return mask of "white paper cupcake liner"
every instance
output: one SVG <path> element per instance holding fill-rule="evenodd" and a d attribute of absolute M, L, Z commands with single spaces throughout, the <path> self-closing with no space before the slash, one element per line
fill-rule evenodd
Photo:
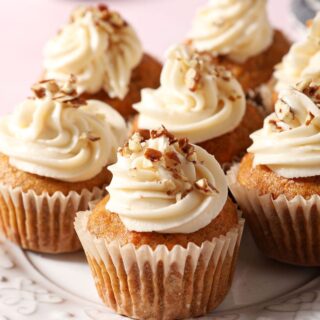
<path fill-rule="evenodd" d="M 259 190 L 250 190 L 240 185 L 237 181 L 237 176 L 239 168 L 239 164 L 235 164 L 227 173 L 227 178 L 229 187 L 233 195 L 240 207 L 251 230 L 258 247 L 268 256 L 280 261 L 298 265 L 311 266 L 320 266 L 320 197 L 316 194 L 309 199 L 298 196 L 289 201 L 283 194 L 274 200 L 271 194 L 259 195 Z"/>
<path fill-rule="evenodd" d="M 46 253 L 60 253 L 77 251 L 81 249 L 81 245 L 75 232 L 73 224 L 76 213 L 82 210 L 88 210 L 88 203 L 93 200 L 101 198 L 105 193 L 104 188 L 95 188 L 91 191 L 85 189 L 78 193 L 72 190 L 67 196 L 60 192 L 56 192 L 52 195 L 45 193 L 38 195 L 33 191 L 23 192 L 20 187 L 14 188 L 0 184 L 0 231 L 9 239 L 24 248 L 29 250 Z"/>
<path fill-rule="evenodd" d="M 121 314 L 138 319 L 178 319 L 203 315 L 216 307 L 224 298 L 230 287 L 243 229 L 244 220 L 240 218 L 238 226 L 225 235 L 203 243 L 200 247 L 191 242 L 186 249 L 177 244 L 170 252 L 165 245 L 158 245 L 154 251 L 148 244 L 137 248 L 130 244 L 122 246 L 116 241 L 109 243 L 104 239 L 93 236 L 87 229 L 88 219 L 91 211 L 78 213 L 75 223 L 75 227 L 84 249 L 94 277 L 98 292 L 105 304 Z"/>

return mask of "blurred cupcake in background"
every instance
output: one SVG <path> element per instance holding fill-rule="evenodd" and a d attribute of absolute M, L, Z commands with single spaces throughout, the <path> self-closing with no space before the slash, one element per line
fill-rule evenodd
<path fill-rule="evenodd" d="M 283 59 L 281 63 L 277 65 L 274 73 L 276 94 L 280 92 L 280 91 L 289 87 L 295 87 L 300 81 L 307 80 L 320 80 L 320 14 L 319 12 L 314 19 L 309 22 L 309 26 L 305 38 L 301 41 L 293 44 L 288 53 Z"/>
<path fill-rule="evenodd" d="M 88 202 L 101 198 L 105 194 L 104 187 L 111 181 L 111 174 L 105 167 L 116 160 L 116 151 L 126 138 L 127 131 L 124 119 L 112 108 L 99 100 L 86 100 L 79 98 L 75 90 L 77 86 L 73 77 L 67 82 L 50 80 L 39 82 L 32 87 L 33 95 L 17 107 L 13 114 L 0 118 L 0 230 L 9 239 L 25 249 L 46 253 L 57 253 L 77 251 L 81 246 L 73 227 L 73 221 L 77 210 L 88 210 Z"/>
<path fill-rule="evenodd" d="M 268 82 L 272 76 L 274 66 L 281 61 L 282 57 L 286 54 L 291 44 L 281 31 L 273 29 L 269 21 L 267 13 L 266 0 L 209 0 L 208 4 L 199 10 L 193 22 L 188 42 L 197 52 L 213 54 L 212 63 L 224 66 L 230 70 L 242 85 L 245 92 L 258 87 Z"/>
<path fill-rule="evenodd" d="M 241 155 L 251 143 L 248 135 L 262 126 L 262 116 L 257 108 L 246 102 L 245 95 L 241 86 L 231 73 L 223 67 L 213 65 L 209 56 L 195 52 L 188 45 L 180 45 L 169 49 L 161 76 L 161 86 L 157 89 L 142 89 L 142 100 L 133 107 L 139 112 L 134 121 L 133 129 L 148 135 L 148 130 L 163 125 L 178 138 L 187 137 L 191 142 L 199 145 L 215 156 L 222 166 L 233 161 L 236 157 Z"/>
<path fill-rule="evenodd" d="M 320 165 L 320 83 L 306 82 L 301 84 L 296 88 L 283 89 L 275 106 L 275 111 L 265 119 L 263 128 L 252 134 L 253 143 L 239 165 L 234 165 L 228 173 L 229 187 L 237 202 L 242 210 L 258 246 L 267 256 L 286 263 L 307 266 L 320 266 Z"/>
<path fill-rule="evenodd" d="M 108 188 L 109 195 L 91 211 L 78 213 L 75 224 L 76 229 L 88 259 L 99 294 L 106 305 L 119 313 L 135 319 L 182 319 L 204 315 L 218 306 L 222 301 L 230 288 L 237 259 L 244 221 L 238 216 L 236 207 L 228 197 L 228 190 L 225 176 L 218 162 L 201 147 L 190 145 L 186 138 L 178 139 L 164 129 L 150 131 L 150 139 L 146 139 L 138 133 L 134 134 L 125 146 L 119 151 L 117 163 L 109 167 L 114 176 Z"/>
<path fill-rule="evenodd" d="M 110 10 L 104 5 L 81 7 L 72 13 L 69 23 L 61 29 L 55 37 L 49 41 L 44 50 L 44 78 L 52 78 L 66 80 L 71 73 L 77 77 L 77 90 L 83 98 L 100 100 L 109 104 L 119 112 L 126 119 L 133 114 L 132 104 L 140 100 L 140 90 L 145 87 L 153 88 L 159 86 L 159 77 L 161 70 L 161 64 L 151 56 L 143 53 L 142 45 L 134 29 L 116 12 Z"/>

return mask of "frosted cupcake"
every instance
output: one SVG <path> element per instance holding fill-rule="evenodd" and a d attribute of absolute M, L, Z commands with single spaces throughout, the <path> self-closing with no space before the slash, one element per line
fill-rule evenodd
<path fill-rule="evenodd" d="M 53 39 L 48 42 L 44 52 L 44 78 L 67 79 L 71 73 L 77 77 L 77 91 L 85 98 L 102 100 L 113 107 L 126 118 L 133 114 L 132 104 L 140 100 L 140 90 L 145 87 L 157 87 L 159 83 L 159 77 L 161 69 L 161 64 L 149 55 L 143 53 L 142 45 L 134 29 L 117 13 L 110 10 L 104 5 L 81 7 L 73 12 L 69 21 Z"/>
<path fill-rule="evenodd" d="M 319 146 L 320 136 L 320 90 L 318 84 L 310 83 L 305 83 L 298 89 L 287 89 L 281 92 L 280 97 L 275 106 L 275 112 L 265 119 L 263 129 L 252 134 L 253 144 L 248 150 L 248 154 L 242 159 L 240 166 L 234 166 L 228 174 L 230 189 L 242 209 L 256 241 L 261 250 L 268 256 L 281 261 L 293 264 L 309 266 L 320 266 L 320 246 L 319 242 L 320 232 L 320 150 Z"/>
<path fill-rule="evenodd" d="M 281 61 L 282 57 L 286 54 L 289 49 L 290 44 L 280 30 L 273 30 L 267 15 L 266 0 L 209 0 L 208 4 L 199 10 L 193 22 L 192 30 L 189 35 L 189 44 L 199 52 L 210 53 L 213 55 L 213 62 L 222 65 L 231 70 L 243 87 L 246 92 L 250 89 L 254 89 L 268 82 L 272 75 L 274 66 Z"/>
<path fill-rule="evenodd" d="M 82 212 L 78 214 L 75 225 L 89 262 L 100 296 L 107 306 L 119 313 L 137 319 L 180 319 L 203 315 L 216 307 L 223 299 L 230 288 L 244 222 L 238 217 L 235 205 L 228 198 L 226 179 L 222 170 L 217 161 L 203 149 L 189 144 L 187 139 L 176 139 L 164 129 L 150 132 L 151 139 L 146 140 L 136 132 L 119 152 L 117 163 L 109 167 L 114 176 L 108 188 L 109 196 L 99 203 L 92 212 Z"/>
<path fill-rule="evenodd" d="M 89 201 L 100 199 L 105 193 L 104 186 L 110 182 L 111 174 L 105 167 L 115 161 L 117 148 L 126 138 L 126 128 L 124 120 L 116 111 L 106 104 L 96 100 L 85 101 L 77 96 L 73 79 L 66 83 L 50 80 L 37 83 L 32 87 L 33 95 L 17 107 L 13 114 L 0 118 L 0 230 L 9 239 L 25 249 L 41 252 L 54 253 L 78 251 L 81 247 L 73 227 L 75 213 L 80 210 L 87 210 Z"/>
<path fill-rule="evenodd" d="M 307 35 L 306 35 L 305 39 L 300 42 L 293 44 L 288 54 L 284 57 L 282 62 L 277 66 L 274 75 L 276 81 L 275 90 L 278 94 L 282 90 L 287 88 L 296 86 L 297 83 L 303 80 L 314 80 L 320 79 L 320 48 L 319 44 L 320 40 L 320 13 L 318 13 L 314 20 L 310 23 Z"/>
<path fill-rule="evenodd" d="M 246 102 L 245 95 L 240 85 L 230 72 L 223 68 L 212 65 L 209 57 L 193 52 L 188 46 L 180 45 L 169 50 L 161 76 L 161 86 L 157 89 L 143 89 L 142 94 L 142 100 L 133 106 L 139 113 L 134 124 L 134 129 L 139 129 L 143 132 L 163 125 L 178 138 L 187 137 L 191 142 L 199 145 L 215 156 L 220 164 L 230 163 L 238 156 L 244 152 L 251 143 L 248 135 L 262 126 L 262 117 L 257 108 Z"/>

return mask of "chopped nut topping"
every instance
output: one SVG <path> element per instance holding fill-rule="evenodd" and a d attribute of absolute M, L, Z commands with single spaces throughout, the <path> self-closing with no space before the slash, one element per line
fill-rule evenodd
<path fill-rule="evenodd" d="M 165 160 L 166 166 L 170 168 L 171 167 L 178 166 L 176 165 L 181 164 L 181 162 L 176 152 L 172 151 L 169 151 L 164 154 L 165 158 Z"/>
<path fill-rule="evenodd" d="M 195 163 L 197 162 L 197 155 L 195 151 L 194 152 L 187 154 L 186 158 L 187 158 L 188 161 Z"/>
<path fill-rule="evenodd" d="M 142 147 L 141 142 L 145 141 L 144 140 L 144 138 L 137 132 L 132 135 L 133 136 L 129 139 L 128 143 L 128 147 L 130 151 L 134 152 L 138 152 L 142 151 Z"/>
<path fill-rule="evenodd" d="M 159 137 L 164 136 L 168 138 L 170 143 L 171 144 L 175 142 L 176 140 L 173 134 L 171 134 L 163 125 L 162 127 L 156 130 L 151 130 L 150 133 L 150 137 L 153 139 L 155 139 Z"/>
<path fill-rule="evenodd" d="M 186 138 L 182 138 L 178 140 L 178 143 L 179 147 L 182 151 L 184 153 L 187 155 L 187 159 L 189 157 L 193 157 L 193 153 L 195 152 L 195 149 L 193 145 L 189 144 L 189 140 Z M 192 159 L 191 161 L 193 161 Z"/>
<path fill-rule="evenodd" d="M 46 94 L 45 89 L 40 87 L 41 88 L 32 87 L 32 89 L 36 97 L 40 99 L 46 96 Z"/>
<path fill-rule="evenodd" d="M 194 185 L 197 190 L 206 195 L 214 195 L 220 192 L 205 178 L 204 178 L 195 182 Z"/>
<path fill-rule="evenodd" d="M 299 90 L 312 99 L 315 104 L 319 107 L 320 105 L 320 84 L 312 81 L 310 80 L 304 80 L 297 84 L 298 91 Z"/>
<path fill-rule="evenodd" d="M 185 81 L 186 85 L 190 91 L 194 92 L 197 91 L 198 88 L 201 80 L 201 75 L 199 71 L 194 68 L 190 68 L 187 72 L 185 76 Z"/>
<path fill-rule="evenodd" d="M 275 107 L 275 111 L 278 118 L 283 121 L 288 122 L 292 121 L 294 118 L 294 113 L 292 109 L 285 100 L 281 99 L 279 99 L 276 104 Z"/>
<path fill-rule="evenodd" d="M 151 148 L 147 148 L 145 151 L 144 155 L 146 159 L 150 160 L 152 162 L 159 162 L 162 157 L 162 153 L 158 150 Z"/>
<path fill-rule="evenodd" d="M 277 123 L 281 122 L 273 119 L 270 119 L 269 122 L 269 124 L 277 130 L 279 131 L 283 131 L 283 128 Z"/>
<path fill-rule="evenodd" d="M 107 32 L 112 36 L 115 32 L 115 30 L 123 27 L 127 26 L 126 21 L 116 12 L 110 10 L 105 4 L 100 4 L 96 7 L 92 6 L 86 7 L 80 7 L 78 10 L 74 11 L 70 20 L 72 24 L 75 21 L 80 18 L 80 19 L 84 17 L 87 13 L 91 13 L 93 17 L 95 25 L 100 28 Z"/>
<path fill-rule="evenodd" d="M 305 123 L 305 125 L 309 126 L 312 122 L 315 117 L 314 114 L 312 114 L 309 110 Z"/>
<path fill-rule="evenodd" d="M 106 5 L 102 3 L 98 4 L 98 9 L 101 11 L 108 11 L 109 10 L 107 6 L 108 5 Z"/>
<path fill-rule="evenodd" d="M 75 80 L 74 76 L 70 76 L 69 80 L 65 82 L 53 80 L 54 79 L 43 80 L 33 85 L 31 89 L 34 93 L 35 98 L 42 99 L 48 97 L 63 104 L 64 107 L 72 107 L 76 108 L 86 104 L 86 100 L 79 97 L 77 94 L 75 87 Z"/>

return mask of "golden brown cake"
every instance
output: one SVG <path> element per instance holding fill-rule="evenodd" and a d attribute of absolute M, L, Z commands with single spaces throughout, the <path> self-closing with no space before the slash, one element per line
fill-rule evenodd
<path fill-rule="evenodd" d="M 95 187 L 101 188 L 111 181 L 112 174 L 104 167 L 101 172 L 92 178 L 84 181 L 74 182 L 63 181 L 26 172 L 16 168 L 9 163 L 9 158 L 5 155 L 0 153 L 0 184 L 8 185 L 13 188 L 21 188 L 23 192 L 28 192 L 28 190 L 33 190 L 38 196 L 45 192 L 52 196 L 56 192 L 60 192 L 67 196 L 70 191 L 74 191 L 80 193 L 84 189 L 91 190 Z"/>
<path fill-rule="evenodd" d="M 140 90 L 145 87 L 156 88 L 159 84 L 159 78 L 161 70 L 161 64 L 154 58 L 143 52 L 142 44 L 134 30 L 117 12 L 112 11 L 106 6 L 102 4 L 95 6 L 83 6 L 72 12 L 69 24 L 65 25 L 57 35 L 49 41 L 45 49 L 44 68 L 45 66 L 44 78 L 65 79 L 71 74 L 77 78 L 77 90 L 85 99 L 98 99 L 110 105 L 118 111 L 121 115 L 127 119 L 136 112 L 132 109 L 132 104 L 140 100 Z"/>
<path fill-rule="evenodd" d="M 118 162 L 109 168 L 113 175 L 112 181 L 108 188 L 109 195 L 96 206 L 92 211 L 80 212 L 76 218 L 75 227 L 85 251 L 100 296 L 104 303 L 119 313 L 137 319 L 180 319 L 204 315 L 219 305 L 230 289 L 241 237 L 243 222 L 238 216 L 236 207 L 228 197 L 228 192 L 225 176 L 217 161 L 202 148 L 190 145 L 186 139 L 177 139 L 164 128 L 150 132 L 150 139 L 145 140 L 143 136 L 135 133 L 124 147 L 119 151 Z"/>
<path fill-rule="evenodd" d="M 233 228 L 237 227 L 239 220 L 235 204 L 228 198 L 225 205 L 217 217 L 206 226 L 192 233 L 186 234 L 181 233 L 177 234 L 165 234 L 154 232 L 138 232 L 127 230 L 123 223 L 121 221 L 118 214 L 112 213 L 105 209 L 109 196 L 107 196 L 97 204 L 89 218 L 87 227 L 89 232 L 96 237 L 105 239 L 108 242 L 116 241 L 122 246 L 129 244 L 133 244 L 137 249 L 143 245 L 149 245 L 154 251 L 158 245 L 164 245 L 171 251 L 175 245 L 179 245 L 186 249 L 190 241 L 200 247 L 205 241 L 210 241 L 214 238 L 219 238 L 220 236 L 224 236 Z"/>
<path fill-rule="evenodd" d="M 83 100 L 76 94 L 74 81 L 72 77 L 69 82 L 58 82 L 54 80 L 43 81 L 33 86 L 33 95 L 17 107 L 13 114 L 0 118 L 0 231 L 9 239 L 25 249 L 46 253 L 60 253 L 80 250 L 81 246 L 73 227 L 76 211 L 89 209 L 89 201 L 99 200 L 105 193 L 104 186 L 110 182 L 111 174 L 105 167 L 115 161 L 116 150 L 126 137 L 126 127 L 124 119 L 113 109 L 106 104 L 96 100 Z"/>
<path fill-rule="evenodd" d="M 232 71 L 234 75 L 241 84 L 245 92 L 257 88 L 266 83 L 271 79 L 274 67 L 280 62 L 282 58 L 288 51 L 290 47 L 290 42 L 280 30 L 274 30 L 269 21 L 267 13 L 266 0 L 235 1 L 231 0 L 227 1 L 217 0 L 213 2 L 210 2 L 199 10 L 195 17 L 187 43 L 197 51 L 203 54 L 212 56 L 212 63 L 221 65 Z"/>
<path fill-rule="evenodd" d="M 226 56 L 220 55 L 211 59 L 214 64 L 222 65 L 232 72 L 246 92 L 252 89 L 258 88 L 260 86 L 267 83 L 272 77 L 275 66 L 280 63 L 283 57 L 289 51 L 291 43 L 280 30 L 274 30 L 274 38 L 270 47 L 257 55 L 249 58 L 242 63 L 237 63 Z"/>
<path fill-rule="evenodd" d="M 283 90 L 275 106 L 275 112 L 265 119 L 263 129 L 252 134 L 253 144 L 248 150 L 248 154 L 243 158 L 240 164 L 232 167 L 228 174 L 229 187 L 242 210 L 259 247 L 266 255 L 280 261 L 303 266 L 320 266 L 320 248 L 318 239 L 320 235 L 320 190 L 319 133 L 320 114 L 319 107 L 319 85 L 314 83 L 308 83 L 305 88 Z"/>
<path fill-rule="evenodd" d="M 320 176 L 303 177 L 297 178 L 287 178 L 280 176 L 264 165 L 258 165 L 253 168 L 253 162 L 254 154 L 248 154 L 243 158 L 239 167 L 238 178 L 239 183 L 245 188 L 259 191 L 260 195 L 271 194 L 273 199 L 276 199 L 283 194 L 288 200 L 292 200 L 297 196 L 301 196 L 305 199 L 309 199 L 314 195 L 320 195 Z"/>
<path fill-rule="evenodd" d="M 263 122 L 260 110 L 256 107 L 246 102 L 245 95 L 238 81 L 232 76 L 231 72 L 220 66 L 215 66 L 204 56 L 192 51 L 189 46 L 181 45 L 171 49 L 168 53 L 161 77 L 161 86 L 157 89 L 143 89 L 142 94 L 142 100 L 133 107 L 140 112 L 133 121 L 133 130 L 140 130 L 146 134 L 148 130 L 158 126 L 163 125 L 175 135 L 179 137 L 186 136 L 194 143 L 202 147 L 210 153 L 214 155 L 221 165 L 229 164 L 244 153 L 251 143 L 249 135 L 261 127 Z"/>
<path fill-rule="evenodd" d="M 105 90 L 101 90 L 98 92 L 93 94 L 87 93 L 83 93 L 82 97 L 86 99 L 95 99 L 103 101 L 111 106 L 117 110 L 126 120 L 136 113 L 136 112 L 132 107 L 133 104 L 139 102 L 141 98 L 141 93 L 140 93 L 143 88 L 157 88 L 160 83 L 160 75 L 162 67 L 161 63 L 160 63 L 151 56 L 145 53 L 140 63 L 132 72 L 132 74 L 129 87 L 129 91 L 123 99 L 117 98 L 111 98 Z"/>

